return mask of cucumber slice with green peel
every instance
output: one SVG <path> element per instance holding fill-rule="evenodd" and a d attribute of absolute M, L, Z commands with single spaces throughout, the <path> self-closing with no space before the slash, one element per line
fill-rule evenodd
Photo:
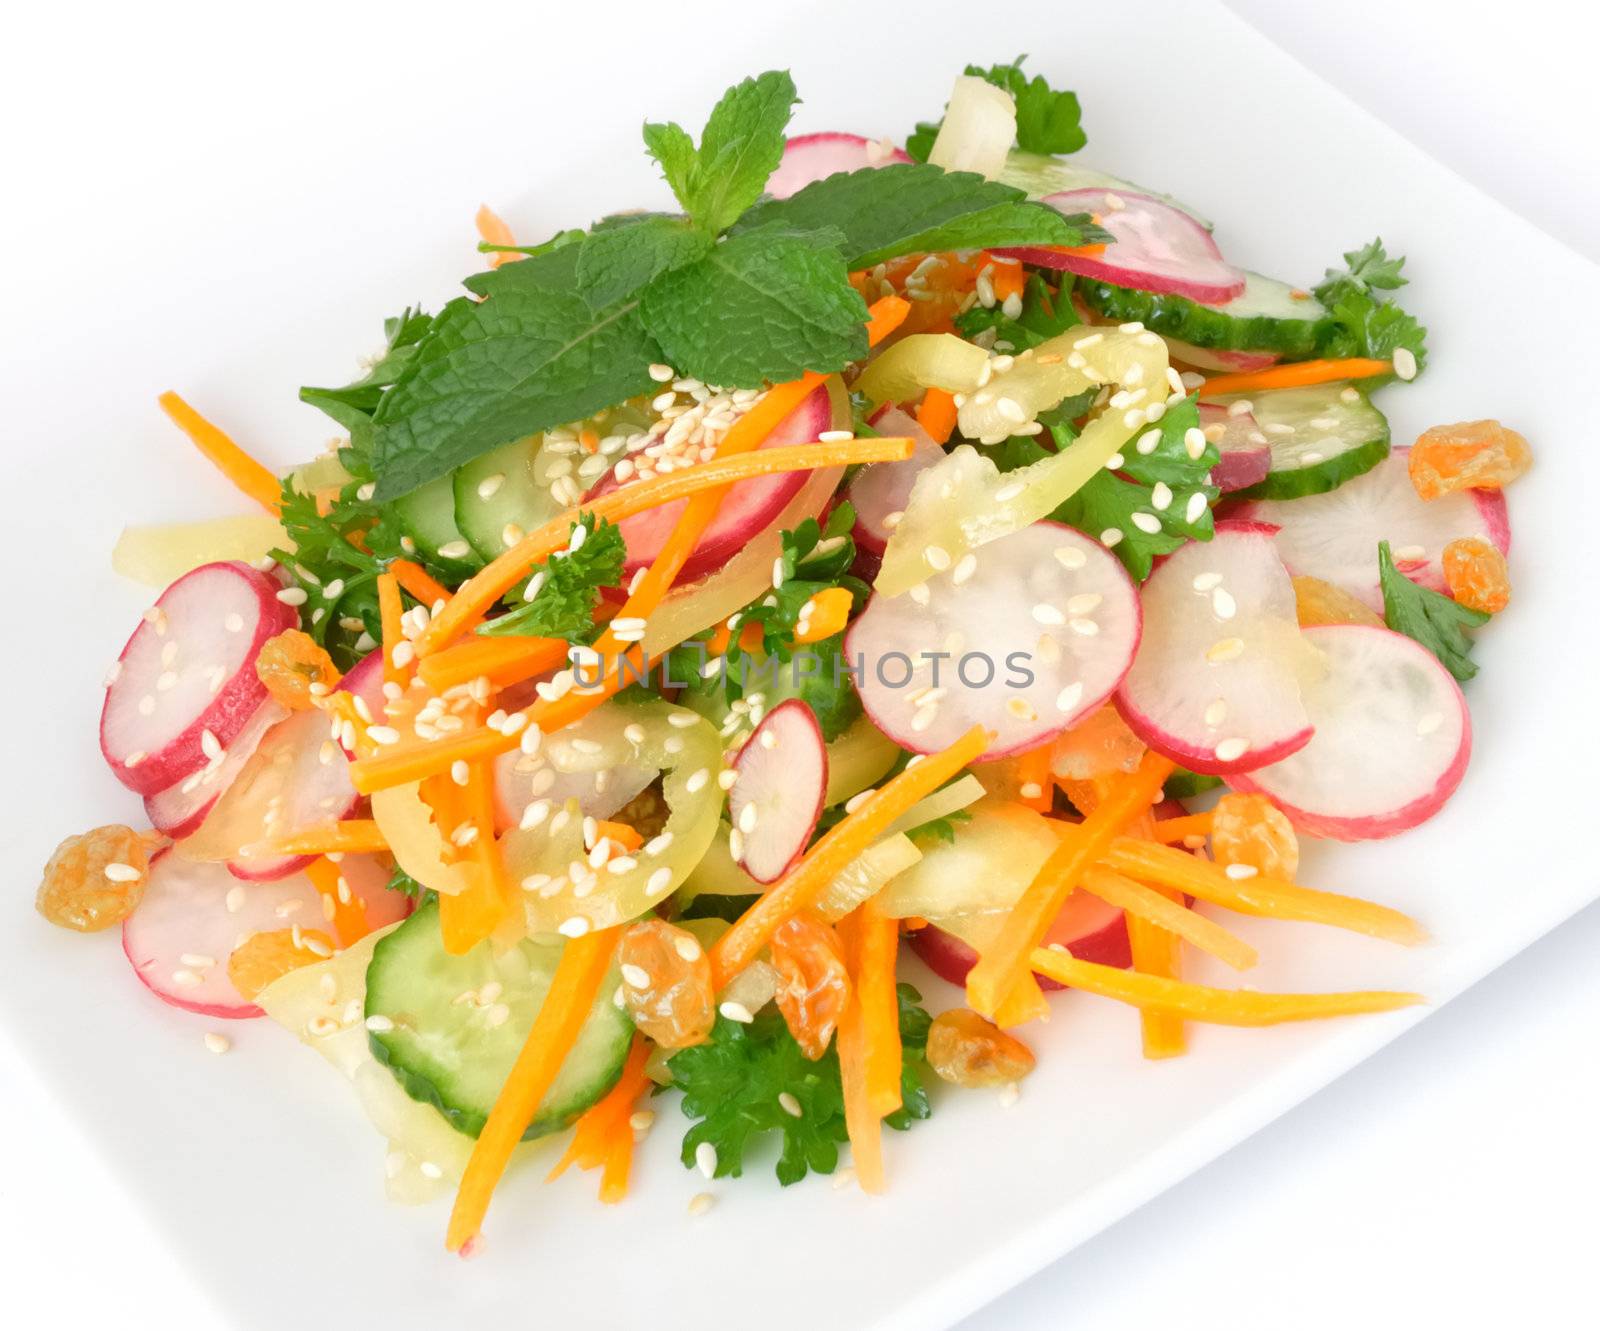
<path fill-rule="evenodd" d="M 454 523 L 479 557 L 491 561 L 525 534 L 562 512 L 540 465 L 542 436 L 537 436 L 501 446 L 462 466 L 453 475 Z"/>
<path fill-rule="evenodd" d="M 393 501 L 394 511 L 404 533 L 430 561 L 452 571 L 468 574 L 481 565 L 482 561 L 456 525 L 452 477 L 445 475 Z"/>
<path fill-rule="evenodd" d="M 1070 190 L 1097 188 L 1139 194 L 1154 198 L 1189 215 L 1209 231 L 1214 229 L 1214 224 L 1193 208 L 1169 195 L 1135 184 L 1114 175 L 1060 158 L 1017 150 L 1010 152 L 997 178 L 1001 183 L 1023 190 L 1035 199 Z"/>
<path fill-rule="evenodd" d="M 470 1136 L 478 1136 L 544 1001 L 561 955 L 561 946 L 524 940 L 498 956 L 487 940 L 459 957 L 445 952 L 441 939 L 437 899 L 429 901 L 376 945 L 367 973 L 365 1007 L 371 1051 L 413 1099 L 435 1106 L 452 1126 Z M 633 1034 L 633 1024 L 612 999 L 619 982 L 614 968 L 601 985 L 585 1024 L 522 1139 L 529 1140 L 563 1129 L 607 1091 L 621 1072 Z"/>
<path fill-rule="evenodd" d="M 1389 423 L 1361 390 L 1350 383 L 1337 383 L 1264 391 L 1215 399 L 1219 406 L 1245 400 L 1270 447 L 1271 461 L 1268 476 L 1256 485 L 1238 492 L 1236 497 L 1252 499 L 1289 499 L 1327 492 L 1376 466 L 1390 453 Z"/>
<path fill-rule="evenodd" d="M 1306 358 L 1315 354 L 1320 333 L 1328 318 L 1326 308 L 1312 296 L 1297 297 L 1292 294 L 1297 288 L 1246 270 L 1244 293 L 1221 305 L 1205 305 L 1177 295 L 1155 293 L 1079 278 L 1073 291 L 1098 319 L 1111 322 L 1139 321 L 1154 332 L 1204 348 L 1221 350 L 1270 351 L 1288 358 Z"/>

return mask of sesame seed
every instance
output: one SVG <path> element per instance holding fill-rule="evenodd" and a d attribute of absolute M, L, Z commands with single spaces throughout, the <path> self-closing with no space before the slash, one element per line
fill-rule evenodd
<path fill-rule="evenodd" d="M 1233 618 L 1237 610 L 1236 600 L 1225 588 L 1219 587 L 1212 592 L 1212 605 L 1214 613 L 1219 619 L 1226 620 Z"/>
<path fill-rule="evenodd" d="M 1161 530 L 1160 519 L 1153 514 L 1140 511 L 1131 514 L 1132 524 L 1143 532 L 1151 535 L 1158 534 Z"/>
<path fill-rule="evenodd" d="M 742 1024 L 750 1024 L 755 1018 L 747 1006 L 730 1000 L 720 1004 L 718 1010 L 721 1015 L 729 1020 Z"/>
<path fill-rule="evenodd" d="M 844 430 L 828 430 L 818 433 L 817 438 L 819 442 L 846 442 L 855 439 L 854 431 Z"/>
<path fill-rule="evenodd" d="M 1185 508 L 1185 521 L 1191 525 L 1198 522 L 1205 513 L 1207 505 L 1207 498 L 1203 492 L 1197 491 L 1190 496 Z"/>
<path fill-rule="evenodd" d="M 242 907 L 246 898 L 245 890 L 240 886 L 231 887 L 225 897 L 225 906 L 229 913 L 237 913 Z"/>
<path fill-rule="evenodd" d="M 367 736 L 372 742 L 382 745 L 390 745 L 398 743 L 401 737 L 398 731 L 392 727 L 381 725 L 374 725 L 367 728 L 366 732 Z"/>
<path fill-rule="evenodd" d="M 709 1179 L 715 1176 L 718 1162 L 718 1155 L 715 1147 L 711 1142 L 702 1141 L 696 1146 L 694 1154 L 695 1164 L 703 1176 Z"/>
<path fill-rule="evenodd" d="M 1208 727 L 1217 727 L 1225 720 L 1228 713 L 1228 706 L 1224 699 L 1219 698 L 1212 701 L 1206 708 L 1203 715 L 1205 723 Z"/>
<path fill-rule="evenodd" d="M 1065 605 L 1068 615 L 1079 616 L 1090 613 L 1102 604 L 1103 598 L 1099 593 L 1082 593 L 1069 598 Z"/>
<path fill-rule="evenodd" d="M 1053 552 L 1054 557 L 1058 563 L 1068 570 L 1078 570 L 1083 568 L 1088 560 L 1084 551 L 1076 547 L 1057 547 Z"/>
<path fill-rule="evenodd" d="M 185 969 L 177 969 L 172 974 L 172 981 L 181 987 L 194 987 L 202 983 L 202 978 L 191 970 Z"/>
<path fill-rule="evenodd" d="M 1414 380 L 1418 371 L 1417 361 L 1414 354 L 1407 348 L 1399 347 L 1392 354 L 1392 365 L 1398 377 L 1406 381 Z"/>
<path fill-rule="evenodd" d="M 648 989 L 651 984 L 651 976 L 647 971 L 635 964 L 629 963 L 623 963 L 620 968 L 620 973 L 625 984 L 636 989 Z"/>
<path fill-rule="evenodd" d="M 495 1028 L 506 1023 L 511 1015 L 511 1008 L 506 1003 L 492 1003 L 485 1012 L 485 1023 L 491 1028 Z"/>
<path fill-rule="evenodd" d="M 139 880 L 143 875 L 138 869 L 131 865 L 119 862 L 107 863 L 104 869 L 105 878 L 113 882 L 131 882 Z"/>
<path fill-rule="evenodd" d="M 1115 472 L 1125 466 L 1126 460 L 1122 453 L 1118 452 L 1108 457 L 1103 465 L 1105 470 L 1111 471 Z"/>
<path fill-rule="evenodd" d="M 210 1052 L 218 1055 L 225 1054 L 231 1047 L 231 1041 L 227 1036 L 215 1031 L 204 1032 L 203 1042 L 206 1049 Z"/>
<path fill-rule="evenodd" d="M 1101 531 L 1099 539 L 1106 548 L 1112 548 L 1124 539 L 1124 534 L 1119 528 L 1111 527 Z"/>
<path fill-rule="evenodd" d="M 1227 414 L 1231 417 L 1236 417 L 1253 413 L 1253 402 L 1246 400 L 1240 400 L 1229 404 L 1227 408 Z"/>
<path fill-rule="evenodd" d="M 655 1121 L 655 1115 L 653 1111 L 645 1110 L 639 1110 L 631 1114 L 629 1118 L 629 1126 L 634 1132 L 639 1133 L 648 1131 Z"/>
<path fill-rule="evenodd" d="M 669 383 L 678 377 L 675 371 L 671 366 L 659 363 L 650 364 L 648 372 L 652 380 L 659 383 Z"/>
<path fill-rule="evenodd" d="M 233 633 L 241 632 L 244 627 L 244 621 L 242 616 L 237 613 L 230 613 L 225 617 L 224 624 L 225 628 L 228 632 Z"/>
<path fill-rule="evenodd" d="M 654 897 L 664 893 L 669 889 L 672 883 L 672 870 L 664 866 L 655 870 L 648 879 L 646 885 L 647 893 Z"/>
<path fill-rule="evenodd" d="M 1043 602 L 1035 604 L 1031 610 L 1031 616 L 1034 621 L 1042 625 L 1057 626 L 1065 624 L 1067 618 L 1060 609 Z"/>
<path fill-rule="evenodd" d="M 1406 561 L 1421 561 L 1427 558 L 1426 548 L 1420 545 L 1413 544 L 1400 547 L 1394 551 L 1394 556 L 1397 560 Z"/>
<path fill-rule="evenodd" d="M 1036 782 L 1025 782 L 1020 785 L 1019 792 L 1024 799 L 1040 799 L 1043 795 L 1043 786 Z"/>
<path fill-rule="evenodd" d="M 924 551 L 924 557 L 929 566 L 935 570 L 941 572 L 950 568 L 952 563 L 951 555 L 941 546 L 929 544 Z"/>
<path fill-rule="evenodd" d="M 1324 454 L 1316 451 L 1309 451 L 1301 455 L 1300 462 L 1300 466 L 1305 467 L 1310 467 L 1319 463 L 1324 460 Z"/>
<path fill-rule="evenodd" d="M 1427 736 L 1437 731 L 1443 722 L 1443 716 L 1436 712 L 1430 712 L 1419 718 L 1416 727 L 1416 733 L 1420 736 Z"/>
<path fill-rule="evenodd" d="M 1234 761 L 1243 756 L 1250 747 L 1249 740 L 1239 737 L 1225 739 L 1217 744 L 1214 751 L 1216 756 L 1219 761 L 1229 762 Z"/>
<path fill-rule="evenodd" d="M 975 574 L 977 567 L 977 560 L 976 555 L 969 552 L 963 556 L 956 564 L 951 574 L 952 584 L 959 586 L 968 581 Z"/>
<path fill-rule="evenodd" d="M 558 927 L 558 932 L 565 937 L 573 939 L 581 937 L 590 931 L 590 922 L 586 918 L 579 916 L 573 916 L 562 922 Z"/>
<path fill-rule="evenodd" d="M 303 588 L 297 587 L 290 587 L 279 590 L 276 594 L 276 599 L 283 604 L 296 607 L 304 605 L 308 598 L 307 592 Z"/>
<path fill-rule="evenodd" d="M 715 1206 L 716 1199 L 712 1194 L 701 1192 L 691 1198 L 687 1208 L 690 1216 L 697 1217 L 705 1214 Z"/>
<path fill-rule="evenodd" d="M 1013 482 L 1002 487 L 994 493 L 994 500 L 998 503 L 1006 503 L 1020 496 L 1026 488 L 1024 484 L 1019 482 Z"/>
<path fill-rule="evenodd" d="M 464 559 L 471 553 L 471 548 L 465 540 L 455 540 L 444 544 L 438 547 L 439 556 L 449 559 Z"/>
<path fill-rule="evenodd" d="M 778 1102 L 783 1111 L 792 1117 L 799 1118 L 803 1116 L 803 1109 L 798 1099 L 790 1092 L 786 1090 L 779 1093 Z"/>
<path fill-rule="evenodd" d="M 1170 488 L 1166 483 L 1157 481 L 1152 488 L 1151 501 L 1153 507 L 1158 511 L 1165 511 L 1173 501 L 1173 494 Z"/>
<path fill-rule="evenodd" d="M 1020 1085 L 1016 1082 L 1010 1082 L 1001 1088 L 997 1098 L 999 1105 L 1003 1108 L 1009 1108 L 1015 1105 L 1020 1097 Z"/>
<path fill-rule="evenodd" d="M 1227 877 L 1234 880 L 1245 880 L 1257 876 L 1259 871 L 1256 866 L 1239 863 L 1226 865 L 1224 871 Z"/>
<path fill-rule="evenodd" d="M 435 1162 L 424 1160 L 419 1163 L 418 1169 L 424 1176 L 432 1180 L 440 1179 L 443 1175 L 440 1167 Z"/>
<path fill-rule="evenodd" d="M 710 777 L 709 771 L 703 767 L 693 772 L 686 781 L 686 791 L 691 794 L 698 793 L 706 784 Z"/>
<path fill-rule="evenodd" d="M 1196 592 L 1207 593 L 1220 586 L 1223 581 L 1223 574 L 1214 571 L 1197 574 L 1192 582 L 1192 586 Z"/>
<path fill-rule="evenodd" d="M 1219 663 L 1237 659 L 1245 650 L 1244 640 L 1238 637 L 1230 637 L 1217 640 L 1205 653 L 1206 661 L 1213 663 Z"/>

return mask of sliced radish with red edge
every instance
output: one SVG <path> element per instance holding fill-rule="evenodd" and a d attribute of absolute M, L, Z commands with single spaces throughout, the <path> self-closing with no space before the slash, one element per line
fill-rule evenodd
<path fill-rule="evenodd" d="M 1271 452 L 1268 440 L 1255 419 L 1248 411 L 1234 412 L 1217 404 L 1201 403 L 1199 407 L 1200 424 L 1210 440 L 1215 433 L 1221 436 L 1213 440 L 1220 451 L 1220 459 L 1211 472 L 1211 481 L 1225 493 L 1246 489 L 1265 479 L 1271 468 Z"/>
<path fill-rule="evenodd" d="M 889 406 L 872 417 L 870 423 L 881 435 L 910 437 L 913 441 L 913 451 L 910 457 L 901 461 L 872 464 L 862 467 L 851 480 L 845 496 L 856 509 L 856 521 L 852 534 L 858 548 L 878 556 L 882 555 L 892 530 L 892 523 L 904 510 L 916 478 L 925 470 L 944 459 L 945 452 L 908 413 Z"/>
<path fill-rule="evenodd" d="M 289 715 L 288 710 L 269 698 L 253 714 L 246 725 L 223 750 L 220 759 L 212 760 L 174 786 L 144 798 L 145 812 L 156 830 L 173 839 L 182 839 L 197 830 L 218 800 L 253 754 L 268 730 Z"/>
<path fill-rule="evenodd" d="M 885 141 L 874 141 L 857 135 L 835 132 L 824 132 L 794 137 L 787 140 L 781 162 L 767 181 L 766 192 L 775 199 L 787 199 L 807 185 L 835 174 L 913 161 L 904 151 Z"/>
<path fill-rule="evenodd" d="M 1324 655 L 1326 671 L 1305 688 L 1306 705 L 1317 732 L 1309 744 L 1289 758 L 1227 779 L 1236 790 L 1267 795 L 1302 832 L 1348 842 L 1393 836 L 1432 817 L 1459 786 L 1471 753 L 1471 724 L 1466 702 L 1456 681 L 1428 650 L 1406 636 L 1367 625 L 1331 625 L 1307 629 L 1304 636 Z"/>
<path fill-rule="evenodd" d="M 173 582 L 146 614 L 122 651 L 107 690 L 100 722 L 100 749 L 120 782 L 140 794 L 155 794 L 176 785 L 206 765 L 217 748 L 224 748 L 243 730 L 268 694 L 253 669 L 261 645 L 270 637 L 296 625 L 297 612 L 276 598 L 281 585 L 243 562 L 221 562 L 198 567 Z"/>
<path fill-rule="evenodd" d="M 805 851 L 820 819 L 827 785 L 828 761 L 823 735 L 811 707 L 796 698 L 782 702 L 767 713 L 732 763 L 736 776 L 728 795 L 729 817 L 742 845 L 738 860 L 755 881 L 766 883 L 778 880 Z"/>
<path fill-rule="evenodd" d="M 349 670 L 339 682 L 336 691 L 351 693 L 366 706 L 369 723 L 383 724 L 387 717 L 387 699 L 384 692 L 384 682 L 382 650 L 378 649 L 367 654 Z M 347 749 L 347 756 L 353 758 L 358 755 Z"/>
<path fill-rule="evenodd" d="M 1259 371 L 1277 363 L 1280 357 L 1277 352 L 1239 350 L 1201 347 L 1172 337 L 1164 337 L 1173 360 L 1194 368 L 1226 373 L 1242 373 Z"/>
<path fill-rule="evenodd" d="M 1301 681 L 1315 661 L 1299 630 L 1293 586 L 1265 527 L 1220 521 L 1211 542 L 1191 542 L 1168 557 L 1153 572 L 1141 591 L 1146 625 L 1136 658 L 1118 692 L 1116 705 L 1131 729 L 1153 748 L 1193 771 L 1217 774 L 1249 769 L 1285 757 L 1310 742 L 1313 727 L 1301 697 Z"/>

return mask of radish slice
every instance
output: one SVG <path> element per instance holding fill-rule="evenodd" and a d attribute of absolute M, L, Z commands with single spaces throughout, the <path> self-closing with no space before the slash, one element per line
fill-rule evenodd
<path fill-rule="evenodd" d="M 226 747 L 243 729 L 268 695 L 253 669 L 257 653 L 266 639 L 295 625 L 297 612 L 277 599 L 279 584 L 246 564 L 231 562 L 204 565 L 173 582 L 148 612 L 124 648 L 109 681 L 100 723 L 100 749 L 120 782 L 141 795 L 169 789 L 205 766 L 217 746 Z"/>
<path fill-rule="evenodd" d="M 1386 629 L 1362 625 L 1328 625 L 1307 630 L 1305 636 L 1326 658 L 1326 672 L 1305 688 L 1306 703 L 1317 733 L 1310 743 L 1293 757 L 1227 779 L 1236 790 L 1267 795 L 1305 833 L 1347 841 L 1385 838 L 1419 824 L 1435 814 L 1460 784 L 1472 749 L 1470 716 L 1458 683 L 1428 650 L 1409 638 Z"/>
<path fill-rule="evenodd" d="M 353 666 L 340 681 L 336 691 L 353 693 L 366 706 L 372 722 L 382 724 L 387 718 L 387 700 L 384 690 L 382 650 L 378 649 L 369 653 Z M 353 758 L 357 756 L 353 751 L 346 749 L 347 756 Z"/>
<path fill-rule="evenodd" d="M 365 921 L 368 931 L 379 929 L 410 916 L 416 903 L 404 893 L 389 888 L 392 872 L 387 859 L 367 854 L 350 853 L 343 856 L 338 863 L 339 873 L 345 880 L 353 896 L 361 900 L 365 909 Z M 257 891 L 261 889 L 253 887 L 246 890 Z"/>
<path fill-rule="evenodd" d="M 909 155 L 886 140 L 877 141 L 847 133 L 823 132 L 787 139 L 781 163 L 767 181 L 766 192 L 776 199 L 787 199 L 807 185 L 835 174 L 913 161 Z"/>
<path fill-rule="evenodd" d="M 1228 373 L 1254 372 L 1278 363 L 1279 357 L 1277 352 L 1210 348 L 1201 347 L 1172 337 L 1164 337 L 1173 361 L 1195 368 Z"/>
<path fill-rule="evenodd" d="M 1224 304 L 1245 292 L 1245 273 L 1225 262 L 1210 234 L 1191 216 L 1150 196 L 1121 190 L 1079 189 L 1046 196 L 1042 201 L 1067 215 L 1091 213 L 1115 240 L 1102 254 L 1089 257 L 1058 249 L 1021 247 L 993 251 L 1037 266 L 1065 271 L 1135 289 L 1182 296 L 1203 304 Z"/>
<path fill-rule="evenodd" d="M 214 1017 L 247 1018 L 263 1015 L 260 1008 L 241 997 L 226 974 L 227 961 L 233 950 L 254 933 L 300 926 L 332 932 L 323 920 L 320 892 L 301 874 L 269 884 L 241 885 L 222 864 L 196 863 L 166 849 L 151 860 L 147 890 L 137 910 L 123 923 L 122 946 L 139 979 L 160 998 L 175 1006 Z"/>
<path fill-rule="evenodd" d="M 732 763 L 736 778 L 727 796 L 730 819 L 743 847 L 737 859 L 756 882 L 769 883 L 779 879 L 805 850 L 815 830 L 823 808 L 828 775 L 827 752 L 820 727 L 810 707 L 798 699 L 788 699 L 768 712 Z"/>
<path fill-rule="evenodd" d="M 568 799 L 575 799 L 583 816 L 607 820 L 653 783 L 659 771 L 623 765 L 592 772 L 559 772 L 550 764 L 516 750 L 496 760 L 494 771 L 495 817 L 498 832 L 519 826 L 525 809 L 537 801 L 548 801 L 560 809 Z"/>
<path fill-rule="evenodd" d="M 1285 757 L 1308 744 L 1313 728 L 1301 696 L 1301 684 L 1316 662 L 1299 633 L 1293 585 L 1275 550 L 1271 531 L 1255 525 L 1221 522 L 1211 542 L 1193 542 L 1179 549 L 1154 571 L 1142 590 L 1145 630 L 1138 654 L 1118 693 L 1117 706 L 1130 727 L 1153 748 L 1194 771 L 1217 774 L 1250 769 Z"/>
<path fill-rule="evenodd" d="M 730 487 L 717 513 L 675 580 L 684 585 L 722 566 L 770 524 L 804 486 L 807 473 L 794 472 L 742 481 Z M 667 541 L 688 501 L 678 500 L 623 519 L 619 525 L 628 550 L 624 568 L 624 586 L 635 571 L 652 563 Z M 834 403 L 827 385 L 820 385 L 771 431 L 761 445 L 762 449 L 814 442 L 834 425 Z M 621 487 L 613 473 L 609 473 L 586 495 L 586 501 Z M 646 454 L 639 453 L 636 460 L 646 460 Z"/>
<path fill-rule="evenodd" d="M 892 407 L 879 411 L 870 422 L 881 435 L 908 436 L 914 440 L 913 455 L 902 461 L 872 464 L 862 468 L 850 482 L 845 495 L 856 509 L 856 521 L 852 534 L 858 548 L 876 556 L 882 555 L 895 522 L 904 511 L 916 478 L 925 470 L 943 459 L 945 452 L 908 413 Z"/>
<path fill-rule="evenodd" d="M 1120 562 L 1097 542 L 1068 526 L 1042 521 L 994 541 L 902 596 L 874 595 L 846 635 L 846 656 L 862 672 L 856 686 L 873 724 L 907 750 L 926 753 L 946 747 L 977 723 L 994 733 L 982 758 L 995 758 L 1032 747 L 1061 732 L 1098 706 L 1116 687 L 1132 661 L 1140 636 L 1140 600 Z"/>
<path fill-rule="evenodd" d="M 244 728 L 215 759 L 174 786 L 144 798 L 145 813 L 157 831 L 176 840 L 189 836 L 200 826 L 221 795 L 229 786 L 253 754 L 268 730 L 289 715 L 288 711 L 269 698 L 253 714 Z"/>
<path fill-rule="evenodd" d="M 1408 449 L 1398 448 L 1376 466 L 1330 491 L 1289 500 L 1257 501 L 1241 507 L 1235 515 L 1279 526 L 1277 550 L 1292 574 L 1313 576 L 1340 587 L 1381 613 L 1383 606 L 1379 580 L 1378 543 L 1387 539 L 1398 570 L 1422 586 L 1446 594 L 1441 559 L 1444 546 L 1456 538 L 1481 537 L 1504 553 L 1510 550 L 1511 534 L 1503 492 L 1495 490 L 1458 491 L 1427 502 L 1418 497 L 1409 477 Z"/>
<path fill-rule="evenodd" d="M 1268 439 L 1253 416 L 1248 411 L 1235 413 L 1222 406 L 1202 402 L 1199 406 L 1200 423 L 1208 439 L 1217 444 L 1221 457 L 1211 473 L 1211 481 L 1225 493 L 1248 488 L 1265 479 L 1271 467 L 1271 452 Z"/>
<path fill-rule="evenodd" d="M 1077 959 L 1124 969 L 1132 965 L 1131 950 L 1124 911 L 1083 890 L 1072 893 L 1044 936 L 1042 945 L 1061 944 Z M 972 921 L 947 920 L 916 931 L 909 935 L 910 945 L 924 963 L 948 983 L 964 986 L 967 976 L 979 953 L 955 931 L 972 929 Z M 1056 990 L 1068 987 L 1041 975 L 1037 980 L 1042 990 Z"/>

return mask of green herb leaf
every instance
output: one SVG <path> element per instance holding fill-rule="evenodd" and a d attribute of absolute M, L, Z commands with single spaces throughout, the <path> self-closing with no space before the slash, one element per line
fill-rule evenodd
<path fill-rule="evenodd" d="M 797 230 L 837 229 L 844 238 L 840 247 L 847 267 L 857 269 L 904 254 L 1023 245 L 1075 246 L 1110 239 L 1086 217 L 1066 217 L 1046 205 L 1028 201 L 1024 192 L 969 172 L 950 172 L 928 165 L 898 163 L 834 175 L 808 185 L 787 199 L 760 202 L 739 220 L 735 235 L 780 223 Z"/>
<path fill-rule="evenodd" d="M 1316 288 L 1314 294 L 1325 302 L 1344 288 L 1352 288 L 1364 294 L 1379 290 L 1394 290 L 1408 283 L 1401 271 L 1405 263 L 1404 257 L 1389 259 L 1380 237 L 1354 251 L 1344 253 L 1346 268 L 1342 270 L 1326 269 L 1323 283 Z"/>
<path fill-rule="evenodd" d="M 1419 372 L 1426 365 L 1426 329 L 1398 305 L 1376 293 L 1401 288 L 1408 280 L 1401 274 L 1405 258 L 1389 258 L 1379 238 L 1369 244 L 1345 254 L 1346 270 L 1327 269 L 1324 282 L 1316 287 L 1313 294 L 1328 308 L 1330 319 L 1319 340 L 1318 354 L 1337 358 L 1364 357 L 1391 359 L 1395 350 L 1403 347 L 1414 355 Z"/>
<path fill-rule="evenodd" d="M 691 197 L 697 154 L 692 138 L 683 128 L 675 123 L 646 123 L 643 127 L 643 136 L 647 151 L 660 165 L 664 179 L 681 203 Z"/>
<path fill-rule="evenodd" d="M 460 297 L 437 315 L 394 387 L 385 394 L 374 415 L 373 453 L 380 500 L 406 493 L 492 448 L 557 424 L 579 419 L 651 388 L 648 366 L 662 357 L 639 316 L 637 296 L 596 310 L 579 294 L 575 272 L 592 238 L 468 278 L 467 287 L 485 299 L 476 303 Z"/>
<path fill-rule="evenodd" d="M 967 65 L 964 72 L 967 76 L 979 77 L 1009 93 L 1015 102 L 1017 123 L 1017 146 L 1026 152 L 1065 155 L 1081 149 L 1087 141 L 1081 125 L 1081 108 L 1075 92 L 1053 90 L 1043 76 L 1028 77 L 1021 68 L 1026 58 L 1020 55 L 1014 62 L 986 67 Z M 929 124 L 920 122 L 906 144 L 908 154 L 920 162 L 925 162 L 940 128 L 940 123 Z"/>
<path fill-rule="evenodd" d="M 1032 348 L 1080 323 L 1071 298 L 1073 278 L 1065 273 L 1060 290 L 1052 290 L 1038 274 L 1029 274 L 1025 284 L 1021 313 L 1014 319 L 1006 315 L 999 304 L 986 308 L 980 304 L 957 316 L 955 323 L 962 337 L 996 351 L 1017 352 Z M 986 331 L 993 329 L 993 337 L 985 340 Z"/>
<path fill-rule="evenodd" d="M 694 1122 L 684 1137 L 681 1154 L 684 1165 L 694 1167 L 696 1149 L 703 1141 L 716 1148 L 716 1177 L 741 1177 L 749 1148 L 773 1134 L 781 1134 L 781 1151 L 775 1169 L 784 1186 L 800 1181 L 809 1172 L 831 1174 L 838 1165 L 838 1145 L 848 1139 L 837 1055 L 832 1048 L 818 1061 L 807 1061 L 776 1009 L 768 1007 L 747 1025 L 719 1017 L 708 1042 L 679 1051 L 668 1060 L 674 1084 L 683 1090 L 682 1109 Z M 883 1121 L 900 1130 L 931 1113 L 921 1075 L 930 1016 L 918 1006 L 920 996 L 908 985 L 898 986 L 903 1051 L 902 1110 Z M 797 1118 L 784 1110 L 778 1099 L 784 1091 L 794 1096 L 803 1111 Z"/>
<path fill-rule="evenodd" d="M 408 308 L 399 316 L 384 320 L 385 350 L 364 375 L 347 385 L 337 388 L 301 387 L 299 395 L 301 400 L 317 407 L 348 431 L 366 426 L 382 398 L 384 391 L 398 380 L 432 321 L 420 308 Z"/>
<path fill-rule="evenodd" d="M 906 831 L 906 835 L 920 846 L 925 847 L 941 844 L 954 845 L 956 838 L 956 825 L 971 821 L 971 812 L 962 808 L 939 818 L 932 819 Z"/>
<path fill-rule="evenodd" d="M 1449 597 L 1418 585 L 1398 571 L 1394 563 L 1388 541 L 1380 541 L 1379 546 L 1380 582 L 1387 626 L 1413 639 L 1432 652 L 1457 680 L 1465 681 L 1475 676 L 1478 667 L 1469 657 L 1473 642 L 1465 630 L 1479 627 L 1490 620 L 1489 614 L 1463 606 Z"/>
<path fill-rule="evenodd" d="M 789 381 L 807 370 L 834 372 L 867 353 L 865 302 L 849 283 L 848 274 L 836 251 L 828 247 L 832 232 L 822 231 L 815 242 L 766 227 L 729 237 L 696 262 L 663 274 L 644 291 L 643 316 L 666 361 L 683 374 L 729 388 L 759 387 L 766 381 Z"/>
<path fill-rule="evenodd" d="M 572 528 L 574 533 L 581 529 L 586 534 L 577 548 L 556 552 L 546 561 L 533 565 L 521 606 L 480 626 L 477 633 L 487 636 L 532 636 L 563 639 L 571 643 L 590 644 L 600 632 L 593 619 L 602 588 L 620 585 L 626 553 L 625 543 L 618 527 L 586 512 Z"/>
<path fill-rule="evenodd" d="M 711 238 L 682 219 L 652 214 L 626 226 L 618 226 L 596 231 L 583 245 L 574 271 L 578 290 L 592 309 L 605 309 L 639 292 L 659 274 L 700 258 L 711 246 Z"/>

